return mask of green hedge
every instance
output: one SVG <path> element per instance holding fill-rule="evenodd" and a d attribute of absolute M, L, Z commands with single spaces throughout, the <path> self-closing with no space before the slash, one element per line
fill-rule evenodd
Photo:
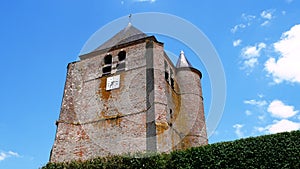
<path fill-rule="evenodd" d="M 277 134 L 243 139 L 231 142 L 223 142 L 200 147 L 192 148 L 182 151 L 175 151 L 168 154 L 143 154 L 127 156 L 115 156 L 103 158 L 98 158 L 83 162 L 77 162 L 75 161 L 67 163 L 49 163 L 41 169 L 111 169 L 109 168 L 118 169 L 143 168 L 185 168 L 218 168 L 222 169 L 225 168 L 300 168 L 300 131 L 294 131 L 292 132 L 288 132 Z"/>

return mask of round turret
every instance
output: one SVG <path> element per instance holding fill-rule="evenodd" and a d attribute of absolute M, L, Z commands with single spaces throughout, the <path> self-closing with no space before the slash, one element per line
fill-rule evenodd
<path fill-rule="evenodd" d="M 176 65 L 177 68 L 176 73 L 176 77 L 179 89 L 178 93 L 180 94 L 181 98 L 181 104 L 180 111 L 179 115 L 176 120 L 176 126 L 182 136 L 180 145 L 178 145 L 178 148 L 185 148 L 198 146 L 202 145 L 207 144 L 207 138 L 205 120 L 204 116 L 203 99 L 202 93 L 201 82 L 202 75 L 200 71 L 192 67 L 184 55 L 183 51 L 181 51 L 179 59 Z"/>

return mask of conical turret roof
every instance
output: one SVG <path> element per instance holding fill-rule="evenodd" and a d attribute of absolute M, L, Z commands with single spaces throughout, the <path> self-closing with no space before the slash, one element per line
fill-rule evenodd
<path fill-rule="evenodd" d="M 181 51 L 180 54 L 179 58 L 176 65 L 176 68 L 187 67 L 192 67 L 192 66 L 188 60 L 186 58 L 183 51 Z"/>
<path fill-rule="evenodd" d="M 129 23 L 126 27 L 115 35 L 110 39 L 104 43 L 94 50 L 95 51 L 111 48 L 111 47 L 122 44 L 133 41 L 147 37 L 147 35 L 138 29 L 131 25 L 133 24 Z"/>

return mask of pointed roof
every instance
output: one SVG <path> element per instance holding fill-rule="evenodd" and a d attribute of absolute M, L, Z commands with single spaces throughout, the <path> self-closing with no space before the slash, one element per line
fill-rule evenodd
<path fill-rule="evenodd" d="M 94 50 L 95 51 L 111 48 L 111 47 L 122 44 L 133 41 L 143 38 L 147 37 L 147 35 L 138 29 L 131 25 L 133 24 L 129 23 L 126 27 L 111 38 Z"/>
<path fill-rule="evenodd" d="M 187 67 L 192 67 L 192 66 L 188 60 L 186 58 L 183 51 L 181 50 L 179 58 L 176 65 L 176 68 Z"/>

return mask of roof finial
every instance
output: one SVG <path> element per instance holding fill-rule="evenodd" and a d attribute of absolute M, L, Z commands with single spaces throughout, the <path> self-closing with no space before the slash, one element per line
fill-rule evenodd
<path fill-rule="evenodd" d="M 129 24 L 131 24 L 132 15 L 131 13 L 128 17 L 129 21 Z"/>

